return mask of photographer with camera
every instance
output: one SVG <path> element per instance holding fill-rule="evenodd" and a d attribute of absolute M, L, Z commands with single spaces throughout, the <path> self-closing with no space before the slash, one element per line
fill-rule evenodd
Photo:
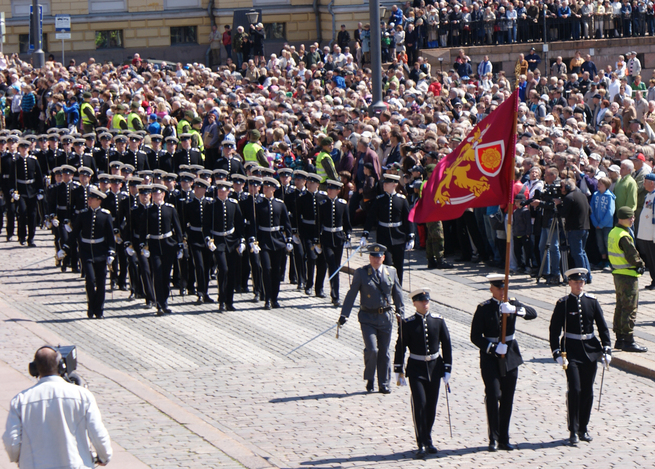
<path fill-rule="evenodd" d="M 551 285 L 558 285 L 560 278 L 560 252 L 559 248 L 560 238 L 559 228 L 553 235 L 547 253 L 546 248 L 551 227 L 557 214 L 557 206 L 561 201 L 561 193 L 558 168 L 554 167 L 548 167 L 544 174 L 544 187 L 543 191 L 535 191 L 535 198 L 529 203 L 532 207 L 540 212 L 541 218 L 541 230 L 539 248 L 543 263 L 542 276 L 547 279 L 547 283 Z"/>
<path fill-rule="evenodd" d="M 104 467 L 112 458 L 112 448 L 108 433 L 102 422 L 101 415 L 92 393 L 83 387 L 66 382 L 62 377 L 67 371 L 66 363 L 58 350 L 50 346 L 44 346 L 37 350 L 34 360 L 30 365 L 30 374 L 39 378 L 39 382 L 34 386 L 20 393 L 12 399 L 3 440 L 10 462 L 17 462 L 20 468 L 94 468 L 94 457 L 89 446 L 89 440 L 97 452 L 97 463 Z"/>

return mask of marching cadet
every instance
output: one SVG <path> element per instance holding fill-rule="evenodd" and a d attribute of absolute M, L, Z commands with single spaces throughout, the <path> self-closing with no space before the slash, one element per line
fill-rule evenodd
<path fill-rule="evenodd" d="M 406 385 L 405 375 L 408 378 L 412 396 L 412 407 L 418 451 L 414 459 L 422 459 L 426 457 L 426 453 L 435 454 L 439 451 L 432 443 L 431 432 L 434 423 L 439 394 L 440 382 L 442 378 L 446 387 L 452 371 L 452 352 L 450 335 L 444 319 L 436 313 L 430 313 L 430 289 L 422 288 L 409 293 L 417 313 L 400 321 L 394 359 L 394 369 L 398 385 Z M 410 349 L 409 358 L 404 369 L 406 348 Z M 443 358 L 439 352 L 440 345 Z"/>
<path fill-rule="evenodd" d="M 294 248 L 293 255 L 296 277 L 298 284 L 296 289 L 304 291 L 306 283 L 306 271 L 304 257 L 305 256 L 303 244 L 298 233 L 299 218 L 297 206 L 299 196 L 303 194 L 305 190 L 305 186 L 308 174 L 304 171 L 298 170 L 293 173 L 294 184 L 289 190 L 286 200 L 286 204 L 290 215 L 290 219 L 292 227 L 292 237 Z"/>
<path fill-rule="evenodd" d="M 162 170 L 166 172 L 173 171 L 172 160 L 168 161 L 166 157 L 167 153 L 162 147 L 163 135 L 159 134 L 152 134 L 150 137 L 150 146 L 144 146 L 143 151 L 146 153 L 148 161 L 148 165 L 151 170 Z"/>
<path fill-rule="evenodd" d="M 165 313 L 171 313 L 168 303 L 170 291 L 171 270 L 174 259 L 181 259 L 183 255 L 183 235 L 177 211 L 172 204 L 164 203 L 166 189 L 165 185 L 152 185 L 152 195 L 153 203 L 146 209 L 144 219 L 140 224 L 139 230 L 140 250 L 143 256 L 149 260 L 154 279 L 154 286 L 157 305 L 157 315 L 161 316 Z"/>
<path fill-rule="evenodd" d="M 76 216 L 82 211 L 88 208 L 88 198 L 90 186 L 90 181 L 94 171 L 88 167 L 82 167 L 78 170 L 79 178 L 79 185 L 76 186 L 72 193 L 73 205 L 73 211 Z"/>
<path fill-rule="evenodd" d="M 509 441 L 509 428 L 514 396 L 518 375 L 518 367 L 523 363 L 518 343 L 515 339 L 515 325 L 517 315 L 527 320 L 536 318 L 537 314 L 533 307 L 521 304 L 515 298 L 503 303 L 504 282 L 505 276 L 501 274 L 489 274 L 486 278 L 490 283 L 491 299 L 479 304 L 473 317 L 471 327 L 470 341 L 480 349 L 480 363 L 481 373 L 485 386 L 485 399 L 489 438 L 489 451 L 494 452 L 500 449 L 511 451 L 515 448 Z M 506 315 L 506 334 L 504 343 L 501 336 L 503 314 Z"/>
<path fill-rule="evenodd" d="M 349 248 L 352 228 L 350 223 L 347 202 L 337 196 L 343 185 L 340 181 L 327 179 L 327 196 L 319 201 L 319 218 L 321 222 L 320 230 L 321 234 L 320 239 L 323 252 L 330 275 L 336 274 L 330 281 L 332 305 L 339 308 L 339 274 L 337 270 L 340 266 L 344 248 Z"/>
<path fill-rule="evenodd" d="M 597 363 L 599 358 L 607 368 L 611 361 L 611 341 L 609 331 L 600 304 L 594 296 L 583 291 L 588 272 L 586 268 L 573 268 L 564 273 L 571 289 L 571 293 L 557 301 L 550 323 L 550 344 L 554 360 L 565 369 L 568 386 L 567 398 L 569 439 L 569 445 L 576 446 L 580 440 L 590 443 L 594 438 L 588 433 L 588 425 L 593 404 L 593 387 L 597 370 Z M 601 341 L 594 335 L 594 322 L 596 326 Z"/>
<path fill-rule="evenodd" d="M 16 146 L 18 142 L 18 137 L 14 135 L 6 136 L 7 150 L 0 155 L 0 172 L 1 176 L 0 185 L 0 189 L 2 192 L 5 203 L 5 208 L 7 220 L 6 231 L 6 238 L 7 242 L 11 241 L 13 237 L 15 229 L 16 209 L 16 199 L 20 194 L 13 195 L 13 187 L 11 179 L 15 173 L 15 165 L 17 157 L 16 150 Z"/>
<path fill-rule="evenodd" d="M 218 270 L 219 312 L 236 310 L 233 304 L 234 289 L 235 283 L 241 281 L 237 273 L 241 264 L 240 256 L 245 251 L 244 226 L 244 220 L 237 200 L 228 196 L 233 183 L 228 181 L 220 180 L 216 184 L 216 197 L 208 207 L 208 211 L 203 218 L 203 234 L 207 247 L 214 257 Z"/>
<path fill-rule="evenodd" d="M 122 198 L 119 202 L 118 211 L 116 219 L 115 229 L 119 229 L 127 262 L 127 270 L 130 281 L 130 295 L 128 299 L 139 298 L 144 298 L 143 286 L 139 276 L 138 261 L 134 247 L 134 232 L 138 230 L 138 219 L 135 228 L 134 221 L 132 217 L 132 211 L 135 210 L 138 204 L 138 186 L 143 183 L 143 179 L 139 177 L 131 176 L 126 179 L 128 187 L 128 192 L 127 197 Z"/>
<path fill-rule="evenodd" d="M 188 248 L 190 251 L 192 264 L 195 269 L 196 289 L 196 293 L 198 297 L 198 303 L 214 303 L 214 300 L 209 297 L 208 292 L 208 286 L 210 278 L 210 270 L 213 264 L 211 252 L 207 247 L 203 233 L 204 220 L 208 217 L 213 199 L 205 197 L 207 189 L 210 187 L 210 183 L 202 178 L 195 178 L 193 185 L 194 198 L 187 202 L 183 209 L 186 229 L 186 237 Z"/>
<path fill-rule="evenodd" d="M 179 137 L 181 147 L 176 152 L 173 157 L 173 161 L 175 172 L 180 173 L 180 165 L 202 165 L 202 155 L 198 149 L 192 147 L 192 135 L 189 133 L 182 133 Z"/>
<path fill-rule="evenodd" d="M 305 254 L 306 276 L 305 293 L 310 296 L 314 287 L 316 297 L 326 298 L 323 288 L 324 281 L 327 268 L 320 244 L 319 219 L 318 203 L 328 195 L 323 191 L 319 191 L 320 178 L 317 174 L 311 173 L 307 175 L 306 191 L 298 196 L 296 203 L 298 222 L 298 230 Z M 314 283 L 314 275 L 316 271 L 316 283 Z"/>
<path fill-rule="evenodd" d="M 235 279 L 235 285 L 234 289 L 236 293 L 246 293 L 249 291 L 248 286 L 248 280 L 250 272 L 249 257 L 248 253 L 244 254 L 243 251 L 237 259 L 236 268 L 233 270 Z M 231 179 L 233 184 L 232 189 L 228 197 L 234 200 L 239 204 L 248 197 L 248 193 L 243 190 L 248 178 L 245 176 L 237 173 L 232 175 Z M 217 185 L 216 189 L 218 194 L 220 188 L 217 180 Z M 243 219 L 243 211 L 241 205 L 240 206 L 241 213 Z"/>
<path fill-rule="evenodd" d="M 119 161 L 122 163 L 125 156 L 128 138 L 124 135 L 118 135 L 114 137 L 114 148 L 108 152 L 108 160 L 110 164 L 115 161 Z"/>
<path fill-rule="evenodd" d="M 92 169 L 94 175 L 97 174 L 97 170 L 95 160 L 92 154 L 88 153 L 85 153 L 85 140 L 81 138 L 73 140 L 73 156 L 76 162 L 76 166 L 78 169 L 82 167 L 88 167 Z"/>
<path fill-rule="evenodd" d="M 279 185 L 278 181 L 270 177 L 264 177 L 263 182 L 263 196 L 256 201 L 254 210 L 256 225 L 249 225 L 249 242 L 252 249 L 258 247 L 261 251 L 260 259 L 263 272 L 262 278 L 265 296 L 264 310 L 281 307 L 278 300 L 281 278 L 280 274 L 281 256 L 286 255 L 285 250 L 290 253 L 293 248 L 291 242 L 291 225 L 286 207 L 280 199 L 274 198 L 274 194 Z"/>
<path fill-rule="evenodd" d="M 66 164 L 66 155 L 63 149 L 62 150 L 59 146 L 61 140 L 60 136 L 56 133 L 48 133 L 47 137 L 48 149 L 46 153 L 46 159 L 52 163 L 53 167 L 59 167 L 63 164 Z"/>
<path fill-rule="evenodd" d="M 179 141 L 177 137 L 173 136 L 169 136 L 164 138 L 166 152 L 167 154 L 165 157 L 166 164 L 162 163 L 162 169 L 169 168 L 165 170 L 172 174 L 175 171 L 174 156 L 176 152 Z"/>
<path fill-rule="evenodd" d="M 54 190 L 52 194 L 53 200 L 48 205 L 56 210 L 51 215 L 53 226 L 59 230 L 59 241 L 60 251 L 64 244 L 69 246 L 69 251 L 64 259 L 58 256 L 61 261 L 61 271 L 65 272 L 67 267 L 70 266 L 73 273 L 79 273 L 78 263 L 77 246 L 75 238 L 69 241 L 69 234 L 72 230 L 72 220 L 74 216 L 72 193 L 78 184 L 72 180 L 76 168 L 69 165 L 61 165 L 62 177 L 62 182 Z"/>
<path fill-rule="evenodd" d="M 85 277 L 88 304 L 87 317 L 99 319 L 103 317 L 107 268 L 112 264 L 115 256 L 112 217 L 109 211 L 101 208 L 101 201 L 107 196 L 96 188 L 89 188 L 89 208 L 82 211 L 75 219 L 70 237 L 79 241 L 79 250 Z M 70 254 L 72 247 L 64 244 L 63 251 Z"/>
<path fill-rule="evenodd" d="M 108 132 L 104 132 L 99 134 L 98 138 L 99 140 L 100 146 L 96 146 L 91 149 L 97 167 L 100 172 L 105 172 L 109 174 L 111 172 L 109 166 L 109 154 L 112 149 L 112 135 Z"/>
<path fill-rule="evenodd" d="M 262 196 L 259 192 L 262 185 L 262 179 L 254 176 L 248 177 L 248 194 L 243 200 L 239 201 L 240 208 L 243 216 L 245 226 L 244 230 L 248 233 L 252 232 L 255 240 L 248 243 L 250 247 L 249 254 L 249 264 L 246 268 L 242 270 L 242 281 L 247 282 L 248 275 L 252 272 L 253 291 L 254 295 L 253 302 L 263 301 L 265 296 L 263 284 L 261 259 L 260 255 L 261 249 L 258 244 L 257 237 L 258 235 L 255 205 Z M 247 293 L 247 287 L 242 291 Z"/>
<path fill-rule="evenodd" d="M 401 285 L 402 283 L 405 250 L 412 250 L 414 246 L 414 234 L 411 230 L 408 218 L 409 214 L 409 205 L 405 196 L 396 192 L 396 188 L 400 179 L 399 175 L 385 174 L 383 182 L 384 193 L 376 198 L 368 212 L 364 231 L 362 237 L 361 243 L 364 247 L 368 241 L 369 232 L 377 225 L 376 241 L 386 247 L 389 254 L 386 257 L 385 264 L 394 266 L 398 273 Z"/>
<path fill-rule="evenodd" d="M 120 232 L 118 219 L 121 201 L 129 197 L 126 191 L 122 190 L 123 184 L 125 178 L 120 175 L 113 175 L 110 179 L 110 190 L 107 194 L 107 196 L 103 201 L 103 206 L 111 213 L 113 221 L 117 256 L 115 256 L 114 263 L 111 270 L 111 289 L 117 288 L 123 291 L 129 291 L 126 283 L 127 277 L 127 257 L 125 251 L 122 237 Z"/>
<path fill-rule="evenodd" d="M 47 222 L 46 225 L 53 235 L 55 251 L 56 254 L 59 249 L 59 230 L 57 226 L 59 222 L 54 218 L 54 214 L 56 211 L 56 206 L 51 206 L 55 201 L 55 197 L 54 195 L 57 187 L 62 183 L 63 179 L 62 171 L 60 167 L 54 167 L 52 170 L 52 177 L 50 185 L 46 189 L 46 195 L 45 199 L 46 203 L 46 212 L 48 215 L 46 218 Z M 56 267 L 60 267 L 62 260 L 55 256 Z"/>
<path fill-rule="evenodd" d="M 24 246 L 27 241 L 28 246 L 35 247 L 34 240 L 37 221 L 37 203 L 44 198 L 43 176 L 37 159 L 29 153 L 30 142 L 26 140 L 19 140 L 18 145 L 18 154 L 14 162 L 14 169 L 10 176 L 10 196 L 13 201 L 18 213 L 18 233 L 19 243 Z"/>
<path fill-rule="evenodd" d="M 138 262 L 138 273 L 146 303 L 145 307 L 149 309 L 156 305 L 156 298 L 153 283 L 153 277 L 148 258 L 144 256 L 143 250 L 139 249 L 140 242 L 140 225 L 144 222 L 147 208 L 150 206 L 151 186 L 145 185 L 137 185 L 138 193 L 138 203 L 131 211 L 131 218 L 132 234 L 129 245 L 126 243 L 126 255 L 132 255 L 133 250 Z"/>
<path fill-rule="evenodd" d="M 394 306 L 396 315 L 402 318 L 404 314 L 404 304 L 402 291 L 396 271 L 394 267 L 383 265 L 386 249 L 383 245 L 373 243 L 368 246 L 369 260 L 369 265 L 357 269 L 354 274 L 352 284 L 344 300 L 338 324 L 343 326 L 349 317 L 355 300 L 359 293 L 360 299 L 360 308 L 358 316 L 365 346 L 364 351 L 366 390 L 371 393 L 374 388 L 374 381 L 377 368 L 379 392 L 385 394 L 390 394 L 390 369 L 391 357 L 390 346 L 393 324 L 393 312 Z"/>
<path fill-rule="evenodd" d="M 275 193 L 275 197 L 283 201 L 288 212 L 290 220 L 292 216 L 287 199 L 291 199 L 290 191 L 292 187 L 290 183 L 293 170 L 289 168 L 281 168 L 277 170 L 280 184 Z M 290 261 L 289 279 L 291 284 L 297 284 L 297 279 L 294 263 Z M 281 256 L 280 277 L 282 281 L 285 277 L 287 261 L 287 256 Z M 293 256 L 293 251 L 289 254 Z"/>
<path fill-rule="evenodd" d="M 215 163 L 213 169 L 221 169 L 227 171 L 228 175 L 238 174 L 243 175 L 247 174 L 240 160 L 237 156 L 235 142 L 232 140 L 227 139 L 222 141 L 222 153 Z"/>
<path fill-rule="evenodd" d="M 54 157 L 50 153 L 48 145 L 48 135 L 39 135 L 37 140 L 38 144 L 38 148 L 33 153 L 34 156 L 36 156 L 42 171 L 44 177 L 51 176 L 53 168 L 57 167 L 56 166 L 56 162 Z M 47 183 L 43 185 L 47 187 Z"/>
<path fill-rule="evenodd" d="M 192 260 L 186 240 L 186 231 L 183 234 L 184 241 L 183 250 L 183 256 L 174 265 L 174 283 L 178 286 L 181 296 L 187 294 L 192 295 L 196 294 L 195 283 L 195 274 Z M 193 181 L 196 179 L 194 174 L 187 171 L 180 172 L 180 190 L 169 194 L 169 199 L 176 209 L 182 227 L 186 227 L 187 223 L 185 211 L 185 206 L 195 198 L 193 190 Z"/>
<path fill-rule="evenodd" d="M 62 165 L 65 164 L 79 168 L 79 159 L 75 155 L 73 148 L 74 137 L 71 135 L 65 134 L 61 136 L 61 147 L 64 157 Z"/>
<path fill-rule="evenodd" d="M 140 149 L 141 144 L 143 139 L 142 136 L 137 133 L 130 133 L 128 136 L 128 149 L 123 154 L 121 158 L 121 163 L 133 165 L 134 171 L 138 172 L 150 169 L 148 158 L 145 152 Z"/>

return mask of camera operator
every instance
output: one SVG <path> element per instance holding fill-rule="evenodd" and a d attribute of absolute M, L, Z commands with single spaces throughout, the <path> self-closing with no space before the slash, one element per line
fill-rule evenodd
<path fill-rule="evenodd" d="M 592 279 L 590 266 L 585 249 L 585 245 L 589 234 L 590 224 L 590 207 L 587 198 L 577 186 L 575 179 L 567 179 L 562 182 L 562 193 L 565 195 L 561 202 L 561 207 L 560 212 L 565 222 L 565 227 L 571 251 L 571 255 L 576 268 L 587 268 L 586 283 L 590 284 Z"/>
<path fill-rule="evenodd" d="M 34 386 L 20 393 L 12 399 L 5 431 L 3 441 L 11 462 L 17 462 L 20 468 L 94 468 L 94 460 L 89 443 L 89 439 L 97 452 L 97 463 L 103 467 L 110 461 L 112 454 L 110 439 L 107 431 L 102 422 L 99 410 L 91 392 L 84 388 L 67 382 L 60 376 L 66 372 L 66 365 L 59 352 L 51 346 L 44 346 L 37 350 L 34 360 L 30 365 L 30 373 L 39 377 L 39 382 Z"/>
<path fill-rule="evenodd" d="M 561 202 L 561 196 L 559 174 L 557 167 L 550 167 L 546 169 L 544 176 L 544 187 L 543 191 L 536 191 L 534 200 L 529 204 L 535 209 L 540 212 L 541 218 L 541 230 L 539 248 L 542 260 L 546 247 L 550 227 L 556 214 L 556 204 Z M 546 255 L 543 267 L 543 277 L 546 278 L 549 285 L 558 285 L 560 278 L 560 259 L 559 242 L 560 232 L 553 234 L 550 246 Z"/>

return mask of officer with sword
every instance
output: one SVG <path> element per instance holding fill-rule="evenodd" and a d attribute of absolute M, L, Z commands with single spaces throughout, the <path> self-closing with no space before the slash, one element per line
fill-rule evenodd
<path fill-rule="evenodd" d="M 432 443 L 431 432 L 434 423 L 441 379 L 447 387 L 452 367 L 452 352 L 450 335 L 444 319 L 436 313 L 430 311 L 430 289 L 423 288 L 411 292 L 410 296 L 417 313 L 402 320 L 399 327 L 394 360 L 394 369 L 398 385 L 406 385 L 405 375 L 407 376 L 411 390 L 413 418 L 418 449 L 414 459 L 424 459 L 428 453 L 435 454 L 439 451 Z M 406 348 L 410 351 L 406 366 L 404 369 Z M 442 355 L 438 351 L 440 346 Z"/>
<path fill-rule="evenodd" d="M 608 327 L 598 300 L 592 295 L 583 291 L 588 272 L 585 268 L 574 268 L 564 272 L 571 289 L 570 294 L 557 301 L 550 323 L 550 344 L 554 360 L 565 369 L 568 385 L 567 400 L 568 412 L 569 444 L 576 447 L 579 441 L 591 442 L 593 438 L 588 431 L 588 425 L 593 404 L 593 387 L 597 370 L 597 363 L 600 358 L 604 366 L 603 375 L 611 360 L 611 341 Z M 598 331 L 599 339 L 594 335 L 594 322 Z"/>

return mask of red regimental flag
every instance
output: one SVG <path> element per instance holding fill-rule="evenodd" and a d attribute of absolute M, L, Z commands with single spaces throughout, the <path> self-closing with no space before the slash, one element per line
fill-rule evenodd
<path fill-rule="evenodd" d="M 519 98 L 516 90 L 511 96 L 472 130 L 459 146 L 437 164 L 429 179 L 423 187 L 422 196 L 410 213 L 409 220 L 419 224 L 434 221 L 456 219 L 468 208 L 507 204 L 510 199 L 512 174 L 516 140 L 515 121 L 516 123 Z"/>

